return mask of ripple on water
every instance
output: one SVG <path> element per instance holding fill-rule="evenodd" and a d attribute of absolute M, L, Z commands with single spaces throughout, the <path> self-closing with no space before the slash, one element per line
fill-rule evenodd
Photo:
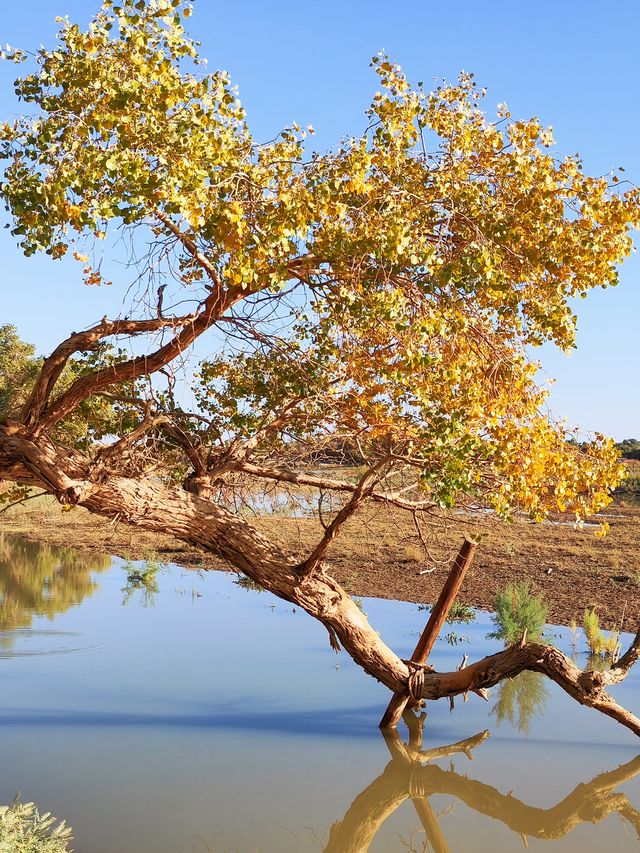
<path fill-rule="evenodd" d="M 49 629 L 38 629 L 23 628 L 7 631 L 0 631 L 0 660 L 25 657 L 48 656 L 75 654 L 94 652 L 103 648 L 106 642 L 104 638 L 97 635 L 92 635 Z"/>

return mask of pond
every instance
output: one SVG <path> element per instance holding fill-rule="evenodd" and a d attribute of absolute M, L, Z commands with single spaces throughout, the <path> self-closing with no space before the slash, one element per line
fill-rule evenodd
<path fill-rule="evenodd" d="M 237 585 L 234 573 L 199 573 L 174 566 L 163 567 L 148 588 L 127 587 L 123 562 L 0 536 L 0 803 L 10 803 L 17 794 L 66 820 L 73 828 L 77 853 L 167 853 L 327 851 L 514 851 L 526 844 L 542 851 L 636 851 L 640 831 L 640 743 L 627 729 L 566 697 L 556 685 L 530 674 L 496 688 L 487 704 L 474 695 L 451 711 L 447 702 L 431 703 L 423 726 L 423 761 L 417 761 L 420 737 L 416 721 L 410 745 L 381 736 L 376 725 L 389 699 L 388 691 L 330 648 L 325 629 L 304 613 L 264 592 Z M 415 604 L 363 598 L 362 606 L 392 648 L 409 657 L 426 617 Z M 473 660 L 500 647 L 485 638 L 492 626 L 486 613 L 470 624 L 448 626 L 431 657 L 437 669 L 455 669 L 465 652 Z M 624 706 L 640 709 L 640 667 L 614 692 Z M 554 628 L 554 641 L 569 652 L 568 632 Z"/>

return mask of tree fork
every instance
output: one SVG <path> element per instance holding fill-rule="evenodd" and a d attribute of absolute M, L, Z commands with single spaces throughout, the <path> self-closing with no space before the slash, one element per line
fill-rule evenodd
<path fill-rule="evenodd" d="M 411 658 L 412 662 L 421 666 L 425 664 L 459 591 L 467 571 L 472 562 L 478 542 L 465 538 L 436 604 L 433 609 Z M 391 700 L 379 725 L 383 729 L 397 727 L 410 698 L 408 691 L 396 692 Z"/>

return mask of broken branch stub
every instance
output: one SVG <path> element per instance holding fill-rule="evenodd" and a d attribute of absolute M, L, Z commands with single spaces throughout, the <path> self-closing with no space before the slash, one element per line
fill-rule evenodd
<path fill-rule="evenodd" d="M 459 591 L 467 571 L 472 562 L 478 542 L 465 538 L 427 623 L 418 642 L 411 658 L 411 662 L 421 667 L 425 664 Z M 394 694 L 380 723 L 381 728 L 395 728 L 400 720 L 410 698 L 409 691 Z"/>

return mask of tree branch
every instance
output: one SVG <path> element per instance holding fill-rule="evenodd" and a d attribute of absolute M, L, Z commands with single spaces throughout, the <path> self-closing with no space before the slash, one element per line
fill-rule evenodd
<path fill-rule="evenodd" d="M 126 449 L 132 446 L 144 435 L 152 430 L 165 424 L 168 419 L 166 415 L 154 416 L 149 413 L 137 427 L 119 440 L 100 449 L 96 455 L 91 465 L 91 476 L 95 476 L 95 470 L 101 470 L 107 465 L 109 461 L 117 458 L 123 454 Z"/>
<path fill-rule="evenodd" d="M 435 699 L 467 693 L 473 690 L 492 687 L 506 678 L 511 678 L 526 670 L 541 672 L 547 676 L 581 704 L 595 709 L 611 717 L 640 736 L 640 719 L 616 703 L 612 696 L 603 689 L 607 682 L 606 673 L 579 669 L 570 658 L 554 647 L 539 643 L 514 644 L 507 649 L 470 665 L 459 671 L 447 673 L 425 672 L 422 698 Z M 615 682 L 623 680 L 627 673 L 628 669 L 616 675 Z M 628 654 L 632 657 L 637 644 L 636 637 Z"/>
<path fill-rule="evenodd" d="M 602 677 L 601 683 L 606 685 L 617 683 L 623 680 L 627 675 L 629 670 L 640 658 L 640 629 L 639 629 L 626 653 L 607 671 L 600 673 Z"/>
<path fill-rule="evenodd" d="M 19 500 L 14 501 L 0 508 L 0 515 L 6 512 L 10 509 L 16 506 L 21 505 L 31 500 L 48 495 L 49 494 L 46 490 L 32 495 L 28 495 L 24 497 Z"/>
<path fill-rule="evenodd" d="M 165 417 L 160 425 L 162 430 L 174 440 L 184 452 L 192 466 L 196 477 L 203 476 L 206 472 L 206 461 L 202 452 L 200 445 L 194 442 L 189 434 L 178 425 L 169 417 Z"/>
<path fill-rule="evenodd" d="M 36 434 L 48 430 L 77 407 L 85 399 L 92 395 L 100 392 L 111 385 L 133 380 L 142 376 L 156 372 L 182 353 L 205 331 L 219 319 L 223 311 L 229 306 L 231 297 L 227 294 L 212 292 L 202 304 L 201 310 L 194 316 L 185 320 L 183 329 L 166 344 L 148 355 L 133 358 L 125 362 L 107 367 L 77 379 L 67 390 L 44 409 L 31 430 Z M 138 321 L 152 324 L 171 325 L 168 321 L 157 318 L 150 321 Z"/>
<path fill-rule="evenodd" d="M 285 468 L 267 466 L 241 460 L 236 466 L 235 470 L 261 478 L 304 486 L 308 486 L 328 491 L 347 492 L 354 493 L 358 486 L 343 480 L 296 472 Z M 407 489 L 402 489 L 390 494 L 374 490 L 368 495 L 372 500 L 389 504 L 413 511 L 428 511 L 437 508 L 433 501 L 408 501 L 399 496 Z"/>
<path fill-rule="evenodd" d="M 222 290 L 222 283 L 218 272 L 211 262 L 199 251 L 194 241 L 184 232 L 180 228 L 170 217 L 161 210 L 157 209 L 154 214 L 160 222 L 173 234 L 201 268 L 206 272 L 218 291 Z"/>
<path fill-rule="evenodd" d="M 123 319 L 111 321 L 105 317 L 101 322 L 84 331 L 72 334 L 56 348 L 44 362 L 33 390 L 23 410 L 23 422 L 29 431 L 35 429 L 48 403 L 51 394 L 70 357 L 76 353 L 89 350 L 106 337 L 125 335 L 131 336 L 158 331 L 164 328 L 183 326 L 195 321 L 197 314 L 171 318 L 159 318 L 144 320 L 133 320 Z"/>
<path fill-rule="evenodd" d="M 369 469 L 360 480 L 356 486 L 350 499 L 340 510 L 325 530 L 323 537 L 311 554 L 301 565 L 299 569 L 301 576 L 310 575 L 316 570 L 322 561 L 327 551 L 337 536 L 340 529 L 373 491 L 372 481 L 378 472 L 389 460 L 385 457 Z"/>

